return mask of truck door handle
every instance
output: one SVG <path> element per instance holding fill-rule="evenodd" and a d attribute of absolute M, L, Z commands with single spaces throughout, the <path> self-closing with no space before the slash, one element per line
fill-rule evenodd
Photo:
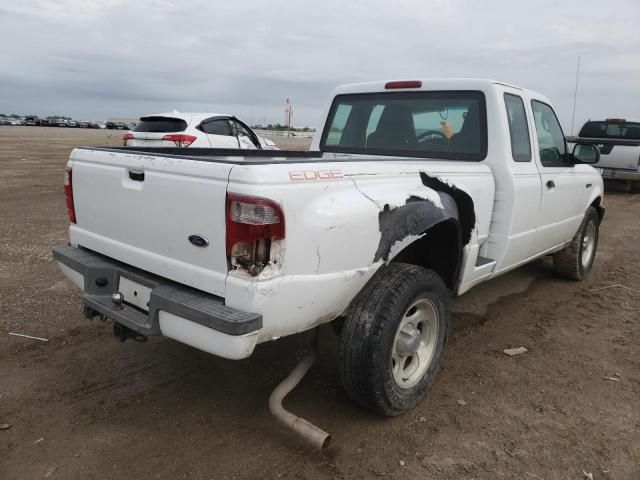
<path fill-rule="evenodd" d="M 144 172 L 136 171 L 131 171 L 130 169 L 129 173 L 129 177 L 131 180 L 138 181 L 144 181 Z"/>
<path fill-rule="evenodd" d="M 548 189 L 554 189 L 556 186 L 555 182 L 552 180 L 548 180 L 546 183 L 547 190 Z"/>

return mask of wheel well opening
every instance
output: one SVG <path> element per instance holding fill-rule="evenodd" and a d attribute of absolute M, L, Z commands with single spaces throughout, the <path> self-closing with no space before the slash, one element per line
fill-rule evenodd
<path fill-rule="evenodd" d="M 442 279 L 449 288 L 454 288 L 459 271 L 462 252 L 462 238 L 460 224 L 453 218 L 429 228 L 424 236 L 409 245 L 393 258 L 391 262 L 401 262 L 420 266 L 435 271 Z"/>
<path fill-rule="evenodd" d="M 596 211 L 598 213 L 599 221 L 600 222 L 602 221 L 604 214 L 604 209 L 601 205 L 602 197 L 598 196 L 591 204 L 591 205 Z"/>

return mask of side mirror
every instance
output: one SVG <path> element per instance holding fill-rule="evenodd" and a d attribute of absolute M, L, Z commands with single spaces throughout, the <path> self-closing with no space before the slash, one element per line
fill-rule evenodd
<path fill-rule="evenodd" d="M 594 164 L 598 162 L 600 158 L 600 150 L 596 145 L 583 143 L 578 143 L 573 146 L 572 156 L 575 163 L 588 164 Z"/>

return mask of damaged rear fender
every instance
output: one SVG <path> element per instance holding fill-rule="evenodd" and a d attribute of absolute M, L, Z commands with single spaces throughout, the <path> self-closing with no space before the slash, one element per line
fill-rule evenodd
<path fill-rule="evenodd" d="M 419 172 L 422 184 L 439 197 L 439 201 L 431 195 L 410 195 L 403 206 L 393 207 L 386 204 L 379 214 L 380 241 L 374 257 L 374 263 L 381 260 L 385 262 L 394 261 L 415 264 L 436 271 L 450 288 L 455 288 L 463 259 L 463 249 L 471 240 L 476 224 L 476 214 L 473 199 L 463 190 L 454 185 L 449 184 L 424 172 Z"/>
<path fill-rule="evenodd" d="M 449 287 L 453 288 L 458 275 L 462 258 L 463 241 L 462 228 L 459 220 L 458 207 L 453 197 L 446 193 L 438 192 L 440 199 L 440 205 L 417 197 L 410 197 L 404 206 L 390 208 L 387 204 L 379 215 L 381 237 L 374 261 L 399 262 L 417 265 L 434 270 Z"/>
<path fill-rule="evenodd" d="M 374 257 L 374 262 L 381 260 L 385 262 L 397 254 L 396 244 L 404 242 L 408 238 L 416 240 L 425 235 L 428 229 L 447 220 L 453 220 L 459 224 L 457 204 L 450 194 L 437 192 L 440 199 L 439 205 L 431 201 L 415 196 L 410 196 L 402 206 L 390 207 L 387 203 L 379 214 L 379 228 L 381 235 L 379 245 Z M 396 253 L 392 254 L 393 249 Z"/>

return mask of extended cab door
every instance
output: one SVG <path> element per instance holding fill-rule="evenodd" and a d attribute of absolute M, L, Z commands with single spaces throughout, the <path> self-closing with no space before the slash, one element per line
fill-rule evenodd
<path fill-rule="evenodd" d="M 213 117 L 203 121 L 200 129 L 206 134 L 212 148 L 230 148 L 235 149 L 239 148 L 239 142 L 232 129 L 227 118 L 217 118 Z"/>
<path fill-rule="evenodd" d="M 495 169 L 496 184 L 500 186 L 497 190 L 494 205 L 493 236 L 485 254 L 497 260 L 496 272 L 506 271 L 519 265 L 537 253 L 536 244 L 536 230 L 541 198 L 541 178 L 533 156 L 532 138 L 535 134 L 532 125 L 528 118 L 526 106 L 527 99 L 523 97 L 523 92 L 517 89 L 505 88 L 503 94 L 504 111 L 506 116 L 510 147 L 505 164 L 505 168 Z"/>
<path fill-rule="evenodd" d="M 585 191 L 585 180 L 582 175 L 576 172 L 570 156 L 567 151 L 566 141 L 559 122 L 551 106 L 540 100 L 532 99 L 531 105 L 536 135 L 534 140 L 536 145 L 535 154 L 537 164 L 541 178 L 541 201 L 537 224 L 536 245 L 539 253 L 546 251 L 571 239 L 577 230 L 584 215 L 583 198 Z"/>

